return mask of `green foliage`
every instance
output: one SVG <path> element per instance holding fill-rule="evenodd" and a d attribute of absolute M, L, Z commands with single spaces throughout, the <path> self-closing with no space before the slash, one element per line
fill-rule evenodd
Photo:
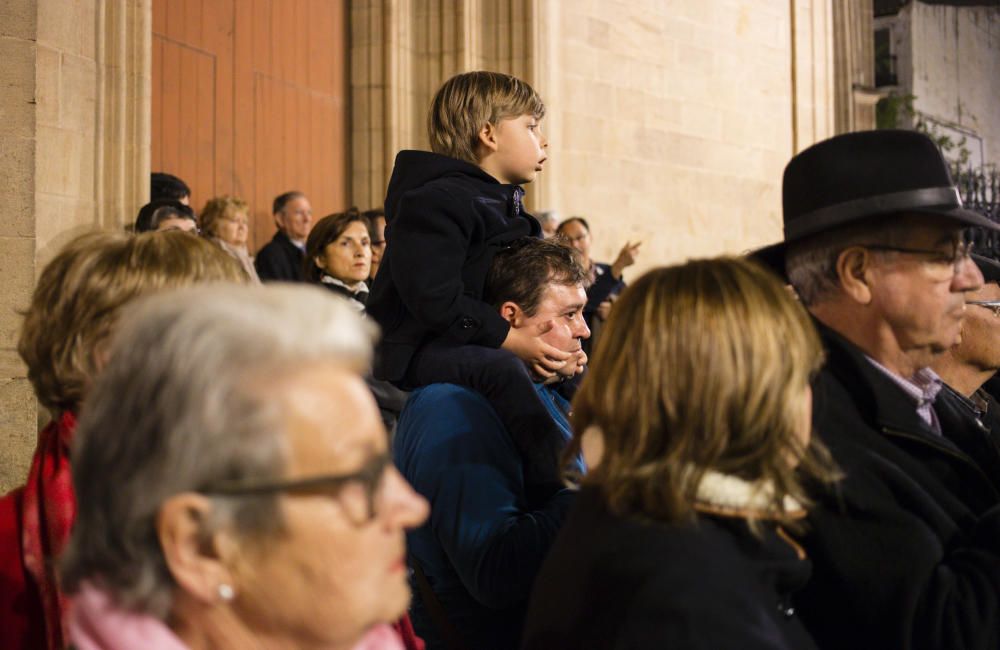
<path fill-rule="evenodd" d="M 914 112 L 913 103 L 916 98 L 913 94 L 900 95 L 893 93 L 877 101 L 876 107 L 876 129 L 891 129 L 902 128 L 904 118 L 912 116 Z"/>
<path fill-rule="evenodd" d="M 957 141 L 946 133 L 942 133 L 940 125 L 928 120 L 918 111 L 914 109 L 915 96 L 911 94 L 899 95 L 893 93 L 877 101 L 876 107 L 876 128 L 881 129 L 904 128 L 906 120 L 913 120 L 913 129 L 925 134 L 935 142 L 949 162 L 958 167 L 966 166 L 972 154 L 967 147 L 967 139 L 964 135 Z"/>

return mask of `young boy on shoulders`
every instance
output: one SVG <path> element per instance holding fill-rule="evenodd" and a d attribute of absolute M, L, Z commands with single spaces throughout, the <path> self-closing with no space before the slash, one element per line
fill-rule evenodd
<path fill-rule="evenodd" d="M 446 82 L 434 97 L 428 124 L 432 152 L 402 151 L 397 155 L 385 202 L 387 251 L 373 284 L 367 309 L 384 330 L 374 374 L 407 389 L 438 382 L 456 383 L 482 392 L 492 403 L 528 463 L 528 484 L 549 484 L 558 478 L 556 459 L 564 441 L 535 391 L 526 363 L 538 379 L 551 378 L 571 356 L 539 339 L 541 332 L 528 333 L 513 329 L 483 297 L 483 289 L 494 253 L 520 237 L 540 235 L 540 224 L 523 209 L 521 185 L 532 181 L 545 163 L 547 143 L 538 126 L 546 110 L 538 94 L 526 83 L 510 75 L 488 72 L 472 72 L 457 75 Z"/>

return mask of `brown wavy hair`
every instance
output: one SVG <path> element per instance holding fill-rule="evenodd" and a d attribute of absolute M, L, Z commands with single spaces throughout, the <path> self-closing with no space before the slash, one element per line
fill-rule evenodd
<path fill-rule="evenodd" d="M 604 444 L 601 460 L 581 481 L 599 487 L 610 508 L 619 515 L 674 522 L 694 517 L 696 488 L 709 469 L 752 482 L 771 482 L 773 489 L 769 518 L 796 527 L 782 504 L 786 495 L 808 505 L 804 480 L 833 481 L 838 475 L 827 451 L 814 436 L 806 449 L 800 440 L 809 405 L 807 395 L 810 379 L 823 362 L 822 344 L 805 310 L 770 272 L 745 259 L 715 258 L 649 271 L 623 293 L 614 307 L 591 360 L 590 371 L 574 401 L 572 421 L 575 433 L 568 455 L 579 453 L 582 433 L 597 426 Z"/>
<path fill-rule="evenodd" d="M 23 321 L 17 351 L 28 367 L 28 375 L 39 401 L 53 411 L 77 409 L 96 372 L 94 353 L 98 345 L 108 337 L 124 305 L 139 296 L 161 289 L 185 286 L 201 281 L 246 282 L 246 275 L 234 259 L 209 242 L 186 232 L 150 232 L 137 235 L 100 232 L 82 235 L 66 245 L 42 271 Z"/>

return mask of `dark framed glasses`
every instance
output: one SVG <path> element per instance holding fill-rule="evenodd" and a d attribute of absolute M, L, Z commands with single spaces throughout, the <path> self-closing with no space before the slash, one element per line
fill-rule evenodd
<path fill-rule="evenodd" d="M 241 497 L 284 493 L 304 495 L 330 495 L 339 502 L 350 520 L 359 525 L 373 520 L 377 514 L 377 504 L 387 470 L 392 464 L 392 457 L 387 451 L 371 458 L 358 471 L 347 474 L 325 475 L 285 481 L 221 481 L 198 491 L 209 496 Z"/>
<path fill-rule="evenodd" d="M 959 240 L 954 242 L 950 250 L 946 249 L 926 249 L 874 244 L 864 244 L 863 247 L 871 250 L 916 255 L 927 258 L 929 263 L 942 266 L 950 266 L 952 275 L 956 275 L 960 272 L 962 263 L 970 259 L 973 242 L 966 240 Z"/>
<path fill-rule="evenodd" d="M 1000 300 L 988 300 L 984 301 L 966 301 L 966 305 L 973 305 L 985 308 L 990 310 L 993 312 L 994 316 L 1000 318 Z"/>

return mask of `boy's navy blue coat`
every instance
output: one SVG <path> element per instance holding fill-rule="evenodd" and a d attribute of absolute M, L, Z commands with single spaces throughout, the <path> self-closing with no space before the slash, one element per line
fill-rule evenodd
<path fill-rule="evenodd" d="M 453 158 L 423 151 L 402 151 L 397 155 L 385 202 L 387 247 L 367 304 L 367 311 L 384 330 L 375 371 L 376 378 L 401 381 L 415 352 L 427 341 L 440 338 L 460 344 L 473 344 L 499 348 L 506 337 L 510 326 L 494 309 L 482 301 L 485 281 L 495 252 L 520 237 L 540 235 L 539 223 L 522 209 L 520 186 L 502 184 L 475 165 Z"/>

